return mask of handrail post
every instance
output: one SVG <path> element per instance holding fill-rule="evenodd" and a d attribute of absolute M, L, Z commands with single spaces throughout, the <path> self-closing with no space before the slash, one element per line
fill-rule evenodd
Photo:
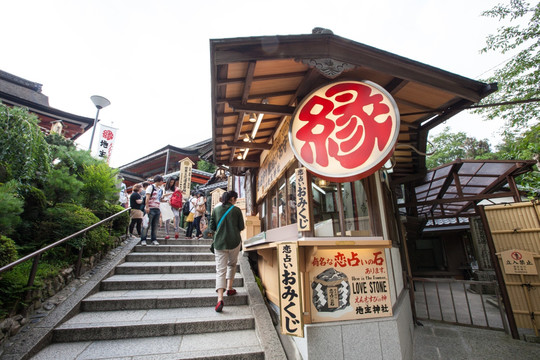
<path fill-rule="evenodd" d="M 27 290 L 25 296 L 25 302 L 29 302 L 31 299 L 31 294 L 32 290 L 31 287 L 33 286 L 37 272 L 40 259 L 42 254 L 38 254 L 35 258 L 34 256 L 33 264 L 30 272 L 29 277 L 27 284 Z"/>
<path fill-rule="evenodd" d="M 76 265 L 76 273 L 75 271 L 76 278 L 79 278 L 80 276 L 82 265 L 82 259 L 84 248 L 82 245 L 79 251 L 78 257 Z"/>

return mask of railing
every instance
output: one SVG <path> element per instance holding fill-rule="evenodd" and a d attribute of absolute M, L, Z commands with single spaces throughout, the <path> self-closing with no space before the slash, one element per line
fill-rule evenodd
<path fill-rule="evenodd" d="M 494 330 L 503 330 L 508 334 L 508 328 L 497 281 L 481 281 L 446 279 L 418 278 L 412 278 L 414 291 L 416 316 L 417 320 L 427 320 L 444 322 L 459 325 L 483 328 Z M 493 297 L 484 293 L 487 288 L 494 292 Z M 472 292 L 467 286 L 474 289 Z"/>
<path fill-rule="evenodd" d="M 129 208 L 119 212 L 88 227 L 64 238 L 56 242 L 36 251 L 0 268 L 0 274 L 11 269 L 16 266 L 30 259 L 34 259 L 32 267 L 27 285 L 28 290 L 27 295 L 28 296 L 31 287 L 33 286 L 37 272 L 41 255 L 45 252 L 70 240 L 109 221 L 130 210 Z M 79 277 L 82 263 L 82 258 L 84 247 L 83 245 L 79 250 L 78 258 L 75 271 L 76 277 Z"/>

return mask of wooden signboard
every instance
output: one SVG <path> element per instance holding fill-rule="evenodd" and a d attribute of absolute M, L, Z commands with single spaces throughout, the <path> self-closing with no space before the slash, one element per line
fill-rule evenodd
<path fill-rule="evenodd" d="M 538 275 L 538 271 L 535 264 L 534 255 L 536 255 L 531 252 L 520 250 L 508 250 L 500 253 L 504 271 L 507 274 Z"/>
<path fill-rule="evenodd" d="M 296 180 L 296 205 L 297 225 L 298 231 L 311 231 L 311 221 L 309 201 L 309 189 L 308 176 L 306 168 L 300 168 L 295 170 Z"/>
<path fill-rule="evenodd" d="M 263 198 L 285 170 L 289 164 L 296 160 L 288 141 L 288 134 L 289 122 L 287 121 L 282 126 L 267 157 L 265 159 L 259 170 L 257 181 L 257 201 Z"/>
<path fill-rule="evenodd" d="M 385 253 L 383 248 L 364 249 L 350 248 L 342 248 L 340 249 L 319 249 L 310 256 L 308 280 L 311 285 L 311 319 L 314 323 L 322 322 L 365 319 L 392 316 L 392 308 Z"/>
<path fill-rule="evenodd" d="M 298 256 L 298 247 L 297 243 L 280 243 L 278 246 L 278 263 L 280 295 L 280 312 L 281 334 L 303 337 L 303 329 L 302 298 Z"/>
<path fill-rule="evenodd" d="M 183 193 L 184 197 L 189 197 L 191 188 L 192 166 L 193 168 L 194 162 L 187 157 L 179 161 L 180 165 L 179 183 L 179 187 Z"/>

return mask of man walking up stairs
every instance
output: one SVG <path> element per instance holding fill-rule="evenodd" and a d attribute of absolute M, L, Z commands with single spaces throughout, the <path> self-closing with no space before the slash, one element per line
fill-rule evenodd
<path fill-rule="evenodd" d="M 209 250 L 211 239 L 164 239 L 161 232 L 158 245 L 136 246 L 115 269 L 113 274 L 100 282 L 99 291 L 86 297 L 80 304 L 80 312 L 71 317 L 52 330 L 52 342 L 35 355 L 33 359 L 261 359 L 286 359 L 285 355 L 273 327 L 267 311 L 245 258 L 239 259 L 243 274 L 237 274 L 233 285 L 239 292 L 233 296 L 225 296 L 225 306 L 222 313 L 215 312 L 215 265 L 214 256 Z M 246 275 L 251 279 L 248 285 L 245 281 Z"/>

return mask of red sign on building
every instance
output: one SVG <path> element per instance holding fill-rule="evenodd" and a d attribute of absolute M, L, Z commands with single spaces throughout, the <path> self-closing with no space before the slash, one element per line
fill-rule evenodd
<path fill-rule="evenodd" d="M 293 152 L 300 162 L 316 175 L 327 180 L 341 182 L 357 180 L 368 176 L 383 166 L 392 154 L 398 137 L 400 120 L 397 106 L 391 95 L 378 85 L 371 82 L 343 81 L 326 85 L 314 91 L 299 104 L 292 119 L 289 132 L 289 139 Z"/>

